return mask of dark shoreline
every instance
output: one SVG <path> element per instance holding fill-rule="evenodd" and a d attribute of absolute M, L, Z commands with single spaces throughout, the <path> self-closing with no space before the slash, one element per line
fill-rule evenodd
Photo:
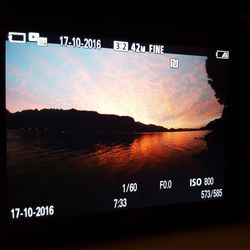
<path fill-rule="evenodd" d="M 33 130 L 52 131 L 71 131 L 89 133 L 123 133 L 158 132 L 170 132 L 195 131 L 208 130 L 207 126 L 200 128 L 171 128 L 169 129 L 162 126 L 151 124 L 144 124 L 134 120 L 134 118 L 127 116 L 122 116 L 106 114 L 100 114 L 94 111 L 80 111 L 73 109 L 68 110 L 56 109 L 44 109 L 40 110 L 25 110 L 20 112 L 12 113 L 6 110 L 7 120 L 7 129 Z"/>
<path fill-rule="evenodd" d="M 183 132 L 204 131 L 214 131 L 211 129 L 190 129 L 184 130 L 186 129 L 180 129 L 164 131 L 97 131 L 69 130 L 53 130 L 41 128 L 7 128 L 7 130 L 35 132 L 42 133 L 51 133 L 68 134 L 72 134 L 91 135 L 103 135 L 107 134 L 118 135 L 124 135 L 135 134 L 133 135 L 139 134 L 143 134 L 160 133 L 164 133 Z"/>

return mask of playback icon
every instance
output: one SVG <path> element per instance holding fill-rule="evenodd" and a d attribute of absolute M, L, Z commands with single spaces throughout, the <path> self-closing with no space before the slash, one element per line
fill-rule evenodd
<path fill-rule="evenodd" d="M 48 42 L 47 41 L 47 37 L 40 37 L 40 34 L 36 32 L 29 32 L 28 34 L 28 38 L 30 42 L 36 42 L 38 46 L 47 46 Z"/>

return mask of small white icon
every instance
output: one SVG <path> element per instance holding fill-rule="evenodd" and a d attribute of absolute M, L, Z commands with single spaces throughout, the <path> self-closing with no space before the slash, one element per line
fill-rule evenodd
<path fill-rule="evenodd" d="M 38 46 L 44 46 L 42 47 L 48 46 L 48 42 L 47 39 L 48 41 L 47 37 L 40 37 L 40 34 L 36 32 L 29 32 L 28 35 L 28 40 L 31 42 L 36 42 Z"/>
<path fill-rule="evenodd" d="M 216 58 L 219 59 L 229 59 L 229 51 L 219 50 L 217 50 L 216 53 Z"/>
<path fill-rule="evenodd" d="M 9 32 L 8 35 L 8 39 L 10 42 L 17 43 L 26 43 L 26 33 L 14 32 Z"/>
<path fill-rule="evenodd" d="M 129 46 L 128 42 L 124 41 L 114 41 L 113 44 L 113 49 L 117 51 L 123 51 L 127 52 L 128 50 L 128 44 Z"/>
<path fill-rule="evenodd" d="M 40 34 L 36 32 L 29 32 L 28 35 L 28 40 L 31 42 L 37 42 L 38 37 L 39 39 Z"/>
<path fill-rule="evenodd" d="M 179 68 L 179 59 L 175 58 L 171 58 L 170 61 L 170 68 L 175 68 L 175 69 Z"/>
<path fill-rule="evenodd" d="M 37 45 L 40 46 L 47 46 L 47 37 L 39 37 L 37 40 Z"/>

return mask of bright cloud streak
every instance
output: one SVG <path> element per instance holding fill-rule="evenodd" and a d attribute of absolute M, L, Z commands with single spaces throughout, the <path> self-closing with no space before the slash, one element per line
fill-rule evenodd
<path fill-rule="evenodd" d="M 59 108 L 65 109 L 92 110 L 101 113 L 132 116 L 135 120 L 148 124 L 155 124 L 167 127 L 181 128 L 195 128 L 200 127 L 221 116 L 223 109 L 223 105 L 219 104 L 212 88 L 208 83 L 208 78 L 205 67 L 206 57 L 169 54 L 157 55 L 147 53 L 117 52 L 110 49 L 93 50 L 79 49 L 70 47 L 64 48 L 50 43 L 48 47 L 39 47 L 34 44 L 15 44 L 7 42 L 6 64 L 6 106 L 9 111 L 14 112 L 26 109 Z M 179 69 L 169 69 L 169 58 L 179 58 L 180 64 Z"/>

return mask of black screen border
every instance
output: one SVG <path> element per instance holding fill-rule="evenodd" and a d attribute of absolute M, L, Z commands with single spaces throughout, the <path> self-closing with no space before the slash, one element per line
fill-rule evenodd
<path fill-rule="evenodd" d="M 215 200 L 183 204 L 170 205 L 154 208 L 137 209 L 115 212 L 109 212 L 91 215 L 75 216 L 71 216 L 67 218 L 55 218 L 39 220 L 28 220 L 21 223 L 12 222 L 8 224 L 7 217 L 8 213 L 6 205 L 7 201 L 6 176 L 6 158 L 5 154 L 6 146 L 5 123 L 1 121 L 1 141 L 3 144 L 1 147 L 1 175 L 3 206 L 5 212 L 3 217 L 7 235 L 6 239 L 12 240 L 13 235 L 18 239 L 35 244 L 38 240 L 42 244 L 45 242 L 57 242 L 63 238 L 63 241 L 87 240 L 92 239 L 102 239 L 130 234 L 147 233 L 147 232 L 163 230 L 170 227 L 208 223 L 226 220 L 229 215 L 228 207 L 232 203 L 232 199 L 228 191 L 230 188 L 230 179 L 231 173 L 230 168 L 229 149 L 228 145 L 226 150 L 227 154 L 225 177 L 225 191 L 223 200 Z M 42 31 L 50 33 L 58 33 L 62 32 L 74 35 L 83 33 L 107 38 L 111 38 L 143 41 L 161 43 L 165 43 L 177 45 L 183 45 L 204 48 L 221 48 L 230 50 L 230 57 L 233 58 L 232 47 L 231 40 L 224 36 L 218 37 L 218 32 L 204 31 L 189 31 L 179 30 L 168 28 L 147 26 L 125 23 L 106 22 L 101 24 L 90 24 L 83 27 L 69 25 L 66 27 L 42 25 L 13 24 L 7 25 L 1 30 L 1 72 L 1 117 L 5 117 L 5 90 L 4 86 L 5 82 L 5 69 L 4 64 L 5 52 L 4 45 L 7 32 L 11 30 L 34 31 Z M 27 239 L 26 235 L 31 235 Z M 43 234 L 43 239 L 39 236 Z"/>

